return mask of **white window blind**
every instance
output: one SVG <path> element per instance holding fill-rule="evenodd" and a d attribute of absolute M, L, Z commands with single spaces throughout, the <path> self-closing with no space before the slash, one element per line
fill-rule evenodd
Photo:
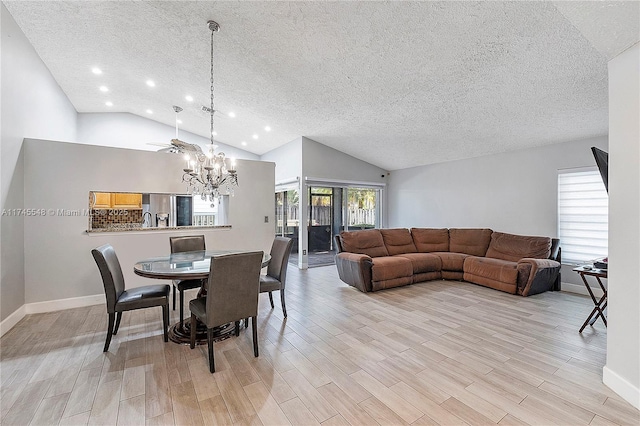
<path fill-rule="evenodd" d="M 562 262 L 568 264 L 583 264 L 599 258 L 606 257 L 608 252 L 608 196 L 598 170 L 581 170 L 579 171 L 560 171 L 558 175 L 558 231 L 562 252 Z"/>

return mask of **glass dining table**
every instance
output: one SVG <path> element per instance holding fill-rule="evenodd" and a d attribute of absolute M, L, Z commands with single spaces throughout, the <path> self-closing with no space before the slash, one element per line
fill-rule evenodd
<path fill-rule="evenodd" d="M 201 279 L 203 284 L 198 293 L 198 297 L 203 297 L 207 295 L 207 280 L 209 276 L 212 257 L 251 252 L 256 250 L 209 250 L 205 251 L 199 251 L 176 253 L 166 256 L 152 258 L 139 261 L 134 265 L 134 274 L 147 278 L 169 280 L 182 280 Z M 169 327 L 169 339 L 175 343 L 184 344 L 190 344 L 190 321 L 184 321 L 183 325 L 179 322 Z M 231 336 L 235 329 L 235 324 L 230 323 L 215 329 L 214 340 L 223 340 Z M 196 333 L 196 344 L 206 344 L 206 326 L 198 321 Z M 271 259 L 270 254 L 264 253 L 261 267 L 266 267 Z"/>

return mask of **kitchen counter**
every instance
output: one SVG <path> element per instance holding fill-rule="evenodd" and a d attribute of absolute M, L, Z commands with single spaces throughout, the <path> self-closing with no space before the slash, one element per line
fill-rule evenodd
<path fill-rule="evenodd" d="M 185 231 L 194 229 L 206 229 L 210 230 L 215 229 L 231 229 L 231 225 L 222 225 L 218 226 L 184 226 L 162 227 L 120 227 L 98 228 L 84 231 L 88 234 L 112 233 L 131 232 L 143 232 L 166 231 Z"/>

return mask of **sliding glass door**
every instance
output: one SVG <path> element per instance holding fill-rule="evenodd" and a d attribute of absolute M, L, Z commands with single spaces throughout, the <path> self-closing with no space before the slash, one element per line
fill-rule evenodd
<path fill-rule="evenodd" d="M 292 238 L 294 241 L 292 249 L 292 253 L 298 253 L 299 219 L 299 197 L 297 189 L 292 189 L 275 193 L 276 236 L 282 236 Z"/>
<path fill-rule="evenodd" d="M 302 249 L 302 256 L 291 256 L 289 261 L 310 267 L 334 264 L 336 251 L 334 236 L 345 230 L 350 231 L 382 227 L 382 188 L 353 186 L 348 184 L 332 183 L 328 185 L 322 185 L 323 181 L 316 184 L 302 185 L 304 197 L 300 197 L 298 189 L 285 188 L 275 193 L 276 235 L 289 237 L 294 240 L 292 253 L 297 253 Z M 307 241 L 300 241 L 299 234 L 301 225 Z M 300 212 L 306 208 L 306 212 L 302 218 Z M 301 201 L 304 203 L 301 210 Z"/>

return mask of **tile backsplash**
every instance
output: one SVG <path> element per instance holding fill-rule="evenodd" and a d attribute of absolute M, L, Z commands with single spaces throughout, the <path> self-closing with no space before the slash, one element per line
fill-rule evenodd
<path fill-rule="evenodd" d="M 136 224 L 140 225 L 142 221 L 142 210 L 103 209 L 93 209 L 91 212 L 91 229 L 106 228 L 126 224 Z"/>

